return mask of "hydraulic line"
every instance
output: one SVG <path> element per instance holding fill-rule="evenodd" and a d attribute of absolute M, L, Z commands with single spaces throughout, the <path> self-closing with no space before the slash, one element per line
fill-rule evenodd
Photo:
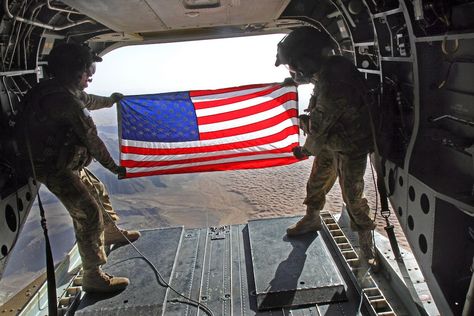
<path fill-rule="evenodd" d="M 10 13 L 8 0 L 4 0 L 4 10 L 6 14 L 9 18 L 14 19 L 20 22 L 32 25 L 46 29 L 56 31 L 58 31 L 73 27 L 79 25 L 87 23 L 96 23 L 96 22 L 90 19 L 86 19 L 71 23 L 60 26 L 54 26 L 40 22 L 26 19 L 18 16 L 14 16 L 11 12 Z"/>
<path fill-rule="evenodd" d="M 64 9 L 56 7 L 53 7 L 50 2 L 50 0 L 46 0 L 47 6 L 50 10 L 58 11 L 61 12 L 65 12 L 71 14 L 78 14 L 82 15 L 81 13 L 76 11 Z"/>

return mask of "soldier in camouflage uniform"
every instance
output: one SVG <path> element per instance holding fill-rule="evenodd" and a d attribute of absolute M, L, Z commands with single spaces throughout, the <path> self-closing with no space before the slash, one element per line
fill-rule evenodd
<path fill-rule="evenodd" d="M 25 97 L 25 117 L 22 128 L 26 133 L 26 139 L 20 146 L 32 161 L 36 178 L 48 188 L 64 205 L 72 217 L 78 246 L 83 265 L 83 290 L 90 292 L 111 292 L 124 289 L 130 283 L 127 278 L 110 276 L 102 271 L 100 267 L 106 262 L 106 255 L 104 251 L 104 237 L 106 245 L 126 241 L 125 237 L 132 241 L 138 239 L 140 235 L 138 231 L 119 230 L 114 223 L 119 218 L 113 209 L 105 185 L 85 167 L 95 158 L 100 164 L 121 178 L 125 177 L 126 170 L 115 163 L 97 132 L 96 127 L 88 111 L 109 107 L 120 100 L 121 94 L 115 93 L 108 97 L 89 95 L 83 91 L 88 85 L 95 70 L 95 62 L 102 59 L 92 53 L 88 47 L 75 44 L 62 44 L 52 49 L 48 59 L 49 69 L 54 78 L 43 81 L 30 90 Z"/>
<path fill-rule="evenodd" d="M 370 215 L 370 209 L 363 195 L 364 183 L 363 177 L 366 169 L 367 155 L 372 149 L 373 143 L 370 127 L 368 110 L 364 103 L 365 80 L 351 61 L 341 56 L 330 56 L 331 42 L 328 35 L 311 27 L 302 27 L 292 32 L 278 44 L 276 65 L 287 64 L 293 79 L 297 83 L 314 83 L 314 89 L 308 109 L 309 115 L 300 115 L 300 126 L 308 136 L 303 148 L 294 148 L 295 156 L 315 155 L 311 173 L 307 185 L 307 195 L 304 202 L 307 206 L 306 215 L 298 222 L 287 229 L 287 236 L 293 236 L 321 229 L 320 211 L 324 207 L 326 195 L 332 187 L 338 176 L 343 198 L 350 216 L 352 229 L 358 232 L 362 255 L 369 259 L 374 256 L 371 232 L 375 227 Z"/>

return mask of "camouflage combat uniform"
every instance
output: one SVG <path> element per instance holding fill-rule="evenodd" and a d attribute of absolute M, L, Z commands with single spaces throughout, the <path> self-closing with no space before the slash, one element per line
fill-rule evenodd
<path fill-rule="evenodd" d="M 112 106 L 114 102 L 112 98 L 90 95 L 80 90 L 63 86 L 55 79 L 50 79 L 39 84 L 30 91 L 25 99 L 25 105 L 27 132 L 36 173 L 37 179 L 47 187 L 64 205 L 72 217 L 78 246 L 84 269 L 93 269 L 105 263 L 107 258 L 104 249 L 104 221 L 110 221 L 109 217 L 101 211 L 107 211 L 115 221 L 118 217 L 113 209 L 107 192 L 104 186 L 85 166 L 94 158 L 105 167 L 115 173 L 118 167 L 110 155 L 101 139 L 98 137 L 96 127 L 88 111 Z"/>
<path fill-rule="evenodd" d="M 332 187 L 338 176 L 344 201 L 347 205 L 352 227 L 355 231 L 368 230 L 375 228 L 370 216 L 370 209 L 363 195 L 364 185 L 363 177 L 366 169 L 367 155 L 372 149 L 373 142 L 370 128 L 368 112 L 361 95 L 366 91 L 364 79 L 351 62 L 346 58 L 339 56 L 333 56 L 326 59 L 316 77 L 316 82 L 313 95 L 309 105 L 311 129 L 304 147 L 315 156 L 311 173 L 307 185 L 307 195 L 304 202 L 310 211 L 322 210 L 325 203 L 325 196 Z"/>

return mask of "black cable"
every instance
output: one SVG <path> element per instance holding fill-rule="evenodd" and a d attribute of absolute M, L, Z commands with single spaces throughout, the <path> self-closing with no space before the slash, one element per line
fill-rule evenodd
<path fill-rule="evenodd" d="M 135 246 L 118 228 L 114 223 L 115 226 L 127 241 L 135 250 L 152 268 L 152 269 L 159 278 L 158 283 L 162 286 L 169 289 L 179 296 L 183 298 L 193 305 L 201 309 L 209 315 L 212 316 L 214 315 L 212 311 L 207 307 L 203 305 L 199 302 L 190 298 L 179 292 L 175 289 L 168 283 L 167 283 L 154 264 Z M 112 220 L 109 213 L 105 212 L 110 218 Z M 178 302 L 184 302 L 177 299 L 175 300 Z M 172 302 L 174 300 L 168 300 Z M 161 278 L 161 283 L 160 281 Z"/>
<path fill-rule="evenodd" d="M 41 219 L 41 225 L 43 229 L 45 239 L 47 268 L 46 270 L 47 274 L 48 300 L 48 311 L 50 316 L 54 316 L 58 315 L 57 310 L 57 300 L 56 285 L 54 264 L 51 247 L 49 239 L 45 213 L 41 200 L 39 192 L 38 193 L 38 199 L 40 211 Z"/>
<path fill-rule="evenodd" d="M 371 168 L 371 173 L 375 191 L 375 195 L 376 199 L 375 204 L 375 209 L 373 221 L 375 222 L 377 216 L 378 210 L 378 195 L 377 180 L 376 180 L 373 166 L 372 161 L 371 155 L 369 153 L 369 161 Z"/>
<path fill-rule="evenodd" d="M 375 224 L 377 216 L 378 212 L 378 191 L 376 178 L 374 172 L 374 168 L 373 168 L 371 155 L 369 153 L 369 161 L 371 168 L 371 173 L 374 186 L 375 194 L 375 209 L 373 221 Z M 374 247 L 374 253 L 376 248 L 375 231 L 376 230 L 372 230 L 372 236 Z"/>
<path fill-rule="evenodd" d="M 455 64 L 455 60 L 451 60 L 450 62 L 449 60 L 449 64 L 445 77 L 445 79 L 438 84 L 438 89 L 442 89 L 445 85 L 447 82 L 449 78 L 450 73 L 453 65 Z"/>
<path fill-rule="evenodd" d="M 183 294 L 179 292 L 174 288 L 167 282 L 165 280 L 156 267 L 128 238 L 122 232 L 117 226 L 111 216 L 108 212 L 101 212 L 107 214 L 111 222 L 120 233 L 121 233 L 124 238 L 134 249 L 141 257 L 143 259 L 148 263 L 154 272 L 157 277 L 158 284 L 164 287 L 169 289 L 179 296 L 185 299 L 187 301 L 184 301 L 177 299 L 168 300 L 168 302 L 175 302 L 186 303 L 193 306 L 196 306 L 197 308 L 202 310 L 210 316 L 214 316 L 213 312 L 209 308 L 197 301 L 188 297 Z M 99 202 L 103 209 L 105 209 L 99 194 L 96 187 L 91 179 L 89 174 L 86 171 L 86 174 L 93 186 Z"/>
<path fill-rule="evenodd" d="M 409 275 L 402 256 L 400 252 L 394 231 L 394 226 L 389 222 L 390 210 L 388 203 L 387 193 L 381 169 L 381 165 L 382 161 L 376 161 L 378 192 L 380 194 L 381 204 L 381 215 L 386 221 L 386 225 L 385 229 L 395 258 L 408 290 L 419 315 L 426 315 L 426 313 L 419 298 Z M 372 106 L 366 101 L 369 117 L 369 122 L 371 127 L 375 153 L 376 155 L 376 160 L 381 159 L 380 153 L 377 146 L 377 142 L 375 132 L 375 126 L 370 106 Z"/>
<path fill-rule="evenodd" d="M 457 57 L 447 61 L 449 64 L 448 68 L 445 75 L 444 80 L 439 83 L 438 85 L 438 89 L 440 89 L 444 87 L 447 82 L 449 78 L 450 73 L 454 64 L 461 63 L 474 63 L 474 58 L 470 57 Z"/>

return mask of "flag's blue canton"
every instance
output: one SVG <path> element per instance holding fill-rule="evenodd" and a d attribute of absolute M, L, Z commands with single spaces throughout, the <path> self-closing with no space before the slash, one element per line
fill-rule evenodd
<path fill-rule="evenodd" d="M 196 115 L 193 103 L 191 101 L 188 92 L 176 92 L 151 95 L 135 96 L 130 96 L 124 97 L 121 101 L 122 131 L 122 139 L 153 142 L 178 142 L 199 140 L 199 136 Z"/>

